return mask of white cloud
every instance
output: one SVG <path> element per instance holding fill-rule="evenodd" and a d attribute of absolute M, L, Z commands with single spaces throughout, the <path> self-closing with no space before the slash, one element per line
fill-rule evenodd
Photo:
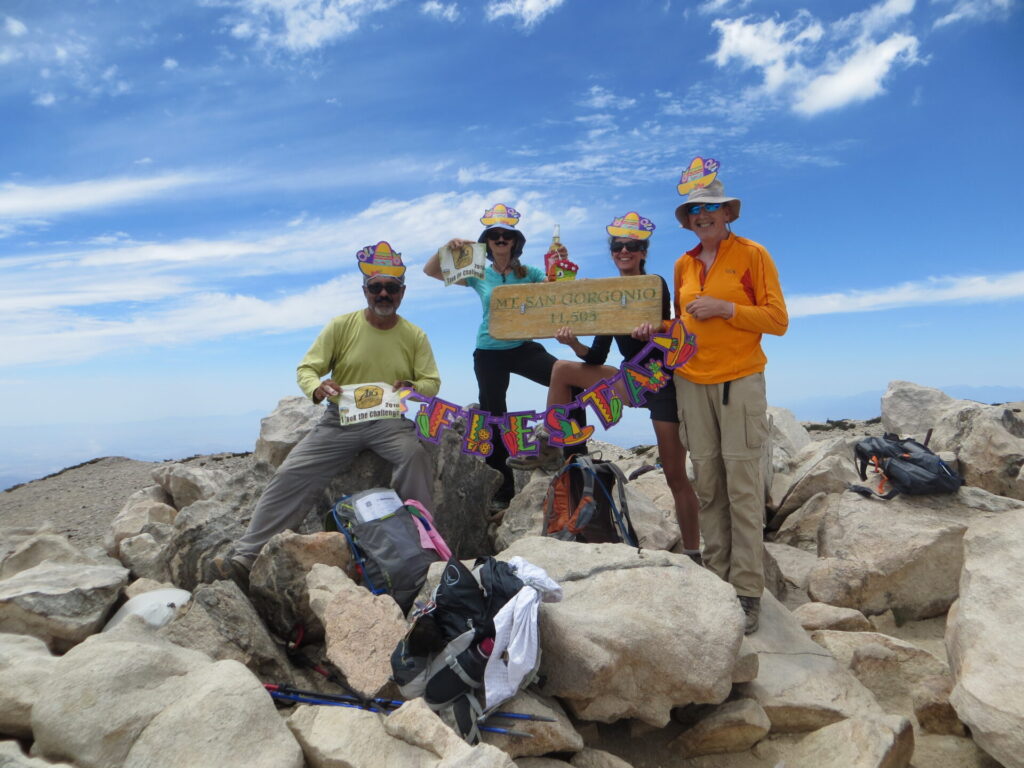
<path fill-rule="evenodd" d="M 791 317 L 801 317 L 830 314 L 875 311 L 927 305 L 986 302 L 1024 298 L 1024 271 L 1000 275 L 953 277 L 935 277 L 922 281 L 905 283 L 872 291 L 851 291 L 811 296 L 799 296 L 787 297 L 787 304 Z"/>
<path fill-rule="evenodd" d="M 38 95 L 33 100 L 33 104 L 46 107 L 53 106 L 57 100 L 54 94 L 50 92 L 46 92 Z"/>
<path fill-rule="evenodd" d="M 162 68 L 166 70 L 173 70 L 178 68 L 179 64 L 177 60 L 167 57 L 169 58 L 165 58 L 162 64 Z"/>
<path fill-rule="evenodd" d="M 880 43 L 864 43 L 834 71 L 820 75 L 807 84 L 798 95 L 794 108 L 797 112 L 810 115 L 845 106 L 852 103 L 868 100 L 884 92 L 882 82 L 897 61 L 913 62 L 917 60 L 918 43 L 915 37 L 902 34 L 896 34 Z"/>
<path fill-rule="evenodd" d="M 366 17 L 392 7 L 398 0 L 236 0 L 226 3 L 236 9 L 238 17 L 231 19 L 231 34 L 238 39 L 250 39 L 262 46 L 284 49 L 297 54 L 306 53 L 343 38 L 355 32 Z"/>
<path fill-rule="evenodd" d="M 459 18 L 460 14 L 458 4 L 454 2 L 450 3 L 443 3 L 436 0 L 429 0 L 421 4 L 420 9 L 422 14 L 450 22 L 454 22 Z"/>
<path fill-rule="evenodd" d="M 511 16 L 519 21 L 524 27 L 529 28 L 535 25 L 547 15 L 562 5 L 565 0 L 489 0 L 488 4 L 485 9 L 486 19 L 492 20 L 506 16 Z"/>
<path fill-rule="evenodd" d="M 750 5 L 752 0 L 706 0 L 697 7 L 699 14 L 710 15 L 738 11 L 743 9 Z"/>
<path fill-rule="evenodd" d="M 28 30 L 27 26 L 18 19 L 9 16 L 5 17 L 4 28 L 7 33 L 14 37 L 20 37 L 26 34 Z"/>
<path fill-rule="evenodd" d="M 636 98 L 618 96 L 604 87 L 597 85 L 593 85 L 590 89 L 586 98 L 578 103 L 581 105 L 594 109 L 604 110 L 609 108 L 624 109 L 634 106 L 636 103 Z"/>
<path fill-rule="evenodd" d="M 10 183 L 0 184 L 0 219 L 23 219 L 43 217 L 130 203 L 162 193 L 203 182 L 206 178 L 195 174 L 176 173 L 147 178 L 119 178 L 43 186 L 29 186 Z"/>
<path fill-rule="evenodd" d="M 1011 9 L 1014 0 L 957 0 L 952 10 L 935 21 L 932 28 L 938 28 L 962 21 L 984 21 L 1005 18 Z"/>
<path fill-rule="evenodd" d="M 873 98 L 884 93 L 883 81 L 898 67 L 920 63 L 917 38 L 905 32 L 888 33 L 892 27 L 905 21 L 914 7 L 915 0 L 884 0 L 863 10 L 849 15 L 827 25 L 806 11 L 800 11 L 790 21 L 780 22 L 773 18 L 757 21 L 748 16 L 715 20 L 711 25 L 720 35 L 719 47 L 710 58 L 720 68 L 735 62 L 743 69 L 759 70 L 762 78 L 759 87 L 747 91 L 743 97 L 753 105 L 770 98 L 788 104 L 799 114 L 813 115 Z"/>

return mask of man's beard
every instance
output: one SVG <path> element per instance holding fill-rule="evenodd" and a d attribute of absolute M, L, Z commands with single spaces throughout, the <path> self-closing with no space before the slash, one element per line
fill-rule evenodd
<path fill-rule="evenodd" d="M 395 314 L 396 309 L 392 301 L 383 299 L 374 300 L 372 307 L 372 311 L 377 315 L 381 317 L 389 317 Z"/>

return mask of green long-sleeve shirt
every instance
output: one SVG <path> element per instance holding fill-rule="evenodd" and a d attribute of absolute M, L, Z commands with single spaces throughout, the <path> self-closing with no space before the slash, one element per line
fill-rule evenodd
<path fill-rule="evenodd" d="M 363 309 L 335 317 L 325 326 L 296 369 L 299 388 L 311 399 L 323 376 L 330 371 L 332 379 L 340 386 L 378 381 L 390 384 L 396 381 L 411 381 L 417 392 L 428 397 L 436 395 L 440 387 L 440 376 L 427 336 L 420 328 L 401 317 L 393 328 L 386 330 L 377 329 L 367 321 Z"/>

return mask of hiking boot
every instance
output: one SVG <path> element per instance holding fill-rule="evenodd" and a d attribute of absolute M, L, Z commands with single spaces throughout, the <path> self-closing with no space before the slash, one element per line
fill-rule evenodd
<path fill-rule="evenodd" d="M 703 567 L 704 563 L 702 558 L 701 551 L 698 549 L 693 550 L 685 549 L 681 552 L 688 557 L 697 565 Z"/>
<path fill-rule="evenodd" d="M 225 555 L 214 558 L 212 562 L 212 569 L 217 580 L 230 580 L 236 583 L 246 595 L 249 591 L 249 578 L 252 565 L 252 559 L 234 555 Z"/>
<path fill-rule="evenodd" d="M 756 631 L 759 625 L 760 597 L 737 596 L 743 610 L 745 617 L 745 623 L 744 634 L 749 635 Z"/>

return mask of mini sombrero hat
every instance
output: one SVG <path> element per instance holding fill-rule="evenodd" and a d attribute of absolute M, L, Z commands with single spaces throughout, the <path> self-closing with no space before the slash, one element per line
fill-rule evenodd
<path fill-rule="evenodd" d="M 487 232 L 493 229 L 503 229 L 512 233 L 516 240 L 512 252 L 513 258 L 520 256 L 525 245 L 526 239 L 524 234 L 515 227 L 521 217 L 519 212 L 515 209 L 502 203 L 498 203 L 486 210 L 480 221 L 485 227 L 478 238 L 478 242 L 485 243 L 487 239 Z M 489 252 L 487 258 L 492 258 Z"/>
<path fill-rule="evenodd" d="M 638 240 L 647 240 L 656 228 L 653 222 L 635 212 L 629 212 L 623 216 L 615 218 L 611 224 L 606 227 L 606 231 L 613 237 L 626 238 Z"/>
<path fill-rule="evenodd" d="M 381 241 L 375 245 L 368 245 L 358 251 L 356 255 L 359 266 L 364 275 L 364 282 L 375 275 L 384 275 L 403 282 L 406 268 L 402 262 L 400 253 L 394 251 L 388 242 Z"/>

